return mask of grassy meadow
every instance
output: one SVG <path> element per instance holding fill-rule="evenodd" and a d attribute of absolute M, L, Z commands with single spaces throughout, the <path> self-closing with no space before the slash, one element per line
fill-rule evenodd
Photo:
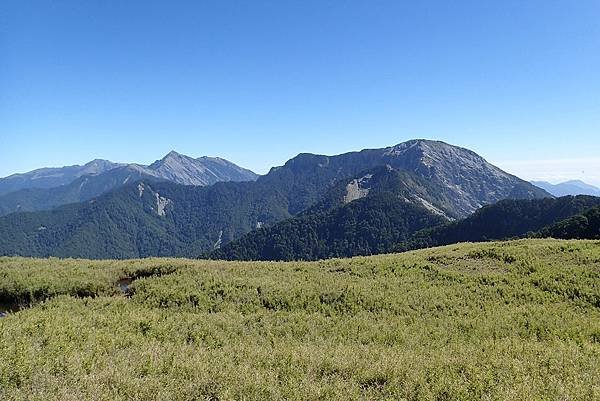
<path fill-rule="evenodd" d="M 600 241 L 521 240 L 512 242 L 455 245 L 400 254 L 309 262 L 230 262 L 163 259 L 112 261 L 0 258 L 0 308 L 19 305 L 25 308 L 0 318 L 0 400 L 480 400 L 600 400 Z M 117 284 L 125 278 L 136 278 L 125 295 Z"/>

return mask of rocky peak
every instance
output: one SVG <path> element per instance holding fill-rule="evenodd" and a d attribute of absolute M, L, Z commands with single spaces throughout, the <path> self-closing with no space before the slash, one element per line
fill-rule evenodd
<path fill-rule="evenodd" d="M 472 160 L 479 163 L 486 160 L 471 150 L 448 144 L 444 142 L 424 139 L 415 139 L 384 149 L 384 154 L 388 156 L 405 157 L 412 155 L 419 156 L 424 159 L 431 160 L 452 159 L 460 158 Z"/>
<path fill-rule="evenodd" d="M 261 181 L 283 182 L 295 194 L 290 199 L 290 209 L 294 213 L 306 208 L 323 194 L 318 193 L 310 197 L 305 196 L 305 181 L 314 188 L 325 188 L 340 179 L 351 177 L 378 166 L 390 166 L 394 169 L 414 174 L 443 190 L 452 201 L 456 217 L 466 216 L 481 206 L 507 198 L 534 198 L 548 196 L 545 192 L 524 181 L 497 168 L 472 151 L 440 141 L 421 139 L 415 139 L 382 149 L 370 149 L 333 156 L 316 155 L 303 153 L 290 160 L 278 169 L 273 169 Z"/>
<path fill-rule="evenodd" d="M 172 159 L 177 159 L 188 158 L 188 156 L 184 155 L 179 153 L 174 150 L 171 150 L 163 159 L 167 160 Z"/>
<path fill-rule="evenodd" d="M 82 166 L 80 173 L 79 171 L 79 176 L 91 174 L 94 175 L 103 173 L 103 172 L 111 170 L 118 167 L 122 166 L 123 164 L 111 162 L 112 161 L 101 159 L 95 159 Z"/>
<path fill-rule="evenodd" d="M 390 159 L 390 163 L 395 167 L 400 167 L 412 171 L 417 171 L 428 177 L 438 176 L 442 179 L 452 177 L 456 180 L 461 178 L 468 179 L 480 178 L 483 176 L 499 178 L 505 180 L 513 177 L 489 163 L 482 157 L 470 150 L 456 146 L 450 145 L 445 142 L 421 139 L 409 141 L 384 149 L 384 156 Z"/>
<path fill-rule="evenodd" d="M 250 181 L 256 179 L 257 176 L 252 172 L 244 169 L 222 158 L 210 157 L 204 156 L 196 159 L 186 155 L 181 154 L 175 151 L 171 151 L 161 159 L 151 164 L 147 169 L 152 175 L 178 183 L 188 185 L 210 185 L 216 182 L 223 181 Z"/>
<path fill-rule="evenodd" d="M 184 163 L 194 159 L 185 155 L 179 153 L 173 150 L 172 150 L 162 158 L 156 161 L 149 166 L 151 168 L 158 168 L 165 165 L 171 165 L 179 163 Z"/>

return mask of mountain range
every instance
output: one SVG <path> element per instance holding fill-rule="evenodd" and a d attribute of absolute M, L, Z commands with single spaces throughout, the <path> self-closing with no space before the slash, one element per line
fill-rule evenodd
<path fill-rule="evenodd" d="M 5 191 L 0 197 L 0 216 L 15 212 L 47 210 L 66 204 L 85 201 L 132 182 L 142 180 L 165 180 L 180 184 L 206 186 L 222 181 L 253 181 L 259 176 L 249 170 L 240 167 L 224 159 L 213 157 L 194 158 L 171 151 L 164 157 L 148 166 L 137 164 L 123 164 L 102 160 L 95 160 L 83 166 L 74 166 L 42 169 L 23 174 L 18 174 L 0 179 L 0 191 Z"/>
<path fill-rule="evenodd" d="M 55 168 L 44 168 L 38 169 L 25 173 L 14 174 L 0 179 L 0 195 L 24 189 L 33 188 L 50 188 L 68 184 L 81 176 L 90 175 L 96 175 L 115 168 L 121 166 L 122 164 L 110 162 L 106 160 L 96 159 L 84 165 L 77 165 Z"/>
<path fill-rule="evenodd" d="M 600 188 L 595 187 L 580 180 L 572 180 L 556 184 L 552 184 L 544 181 L 532 181 L 533 184 L 545 190 L 555 196 L 578 195 L 583 195 L 600 196 Z"/>
<path fill-rule="evenodd" d="M 483 206 L 505 199 L 535 199 L 551 197 L 549 193 L 494 166 L 472 151 L 437 141 L 412 140 L 382 149 L 370 149 L 333 156 L 301 154 L 252 181 L 239 182 L 213 174 L 213 183 L 205 186 L 190 186 L 189 177 L 198 172 L 187 164 L 189 158 L 173 153 L 146 168 L 120 166 L 107 171 L 119 178 L 105 190 L 83 201 L 42 211 L 13 213 L 0 218 L 0 255 L 53 256 L 97 258 L 124 258 L 154 256 L 201 256 L 250 234 L 276 228 L 293 243 L 291 233 L 298 227 L 317 227 L 295 237 L 307 239 L 313 231 L 323 246 L 309 258 L 382 252 L 409 239 L 415 232 L 465 218 Z M 129 171 L 142 171 L 139 176 L 115 175 L 115 171 Z M 82 179 L 96 181 L 105 172 Z M 292 253 L 295 258 L 308 258 L 304 255 Z"/>

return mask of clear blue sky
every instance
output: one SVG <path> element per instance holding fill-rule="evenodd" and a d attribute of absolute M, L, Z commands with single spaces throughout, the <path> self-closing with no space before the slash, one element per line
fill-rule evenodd
<path fill-rule="evenodd" d="M 600 0 L 456 1 L 222 1 L 64 1 L 4 0 L 0 4 L 0 176 L 44 166 L 82 163 L 94 158 L 149 163 L 173 149 L 192 156 L 218 155 L 261 173 L 301 152 L 332 154 L 369 147 L 382 147 L 413 138 L 434 138 L 470 148 L 492 161 L 527 178 L 581 177 L 600 184 Z"/>

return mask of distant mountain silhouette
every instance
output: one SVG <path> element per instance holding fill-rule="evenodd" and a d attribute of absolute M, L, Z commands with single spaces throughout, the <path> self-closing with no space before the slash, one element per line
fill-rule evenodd
<path fill-rule="evenodd" d="M 96 159 L 82 166 L 77 165 L 55 168 L 41 168 L 25 173 L 14 174 L 0 179 L 0 195 L 24 189 L 33 188 L 50 188 L 68 184 L 80 177 L 86 175 L 97 175 L 123 165 L 100 159 Z"/>
<path fill-rule="evenodd" d="M 148 166 L 133 164 L 124 165 L 103 161 L 96 161 L 86 164 L 87 168 L 76 170 L 80 173 L 88 172 L 76 177 L 74 173 L 69 176 L 73 181 L 56 186 L 45 188 L 28 188 L 4 194 L 0 198 L 0 216 L 15 212 L 48 210 L 66 204 L 86 201 L 116 188 L 141 179 L 156 180 L 164 180 L 187 185 L 210 185 L 222 181 L 253 181 L 259 176 L 249 170 L 244 169 L 224 159 L 208 157 L 194 158 L 171 151 L 163 158 Z M 40 173 L 26 173 L 32 182 Z M 67 180 L 67 176 L 63 172 L 62 182 Z M 100 166 L 94 169 L 89 167 L 93 165 Z"/>
<path fill-rule="evenodd" d="M 580 180 L 572 180 L 557 184 L 553 184 L 543 181 L 532 181 L 533 184 L 545 190 L 555 196 L 578 195 L 583 195 L 600 196 L 600 188 L 587 184 Z"/>

